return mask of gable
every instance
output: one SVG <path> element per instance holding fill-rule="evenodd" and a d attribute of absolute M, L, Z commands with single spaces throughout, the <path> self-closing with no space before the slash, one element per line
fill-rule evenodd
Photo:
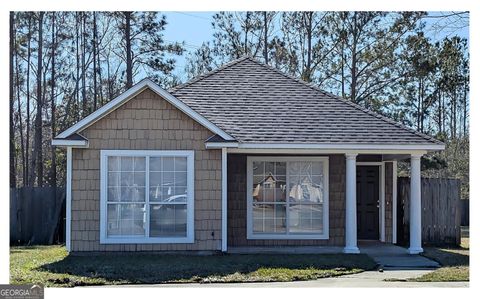
<path fill-rule="evenodd" d="M 89 141 L 90 148 L 120 148 L 133 149 L 137 147 L 144 148 L 157 148 L 160 146 L 171 149 L 182 149 L 186 146 L 180 144 L 184 141 L 188 141 L 190 147 L 195 142 L 195 148 L 200 148 L 204 147 L 204 141 L 213 134 L 212 132 L 187 115 L 182 111 L 161 97 L 150 89 L 145 89 L 126 103 L 111 112 L 80 132 L 80 134 L 86 137 Z"/>
<path fill-rule="evenodd" d="M 78 133 L 87 128 L 104 117 L 117 109 L 148 88 L 150 90 L 181 111 L 212 132 L 219 135 L 226 140 L 234 140 L 231 136 L 219 128 L 214 124 L 182 102 L 177 99 L 169 93 L 161 88 L 149 79 L 145 79 L 140 82 L 129 89 L 116 98 L 111 101 L 80 121 L 76 124 L 58 135 L 53 142 L 57 141 L 59 144 L 54 145 L 61 145 L 62 140 L 68 139 L 73 134 Z"/>

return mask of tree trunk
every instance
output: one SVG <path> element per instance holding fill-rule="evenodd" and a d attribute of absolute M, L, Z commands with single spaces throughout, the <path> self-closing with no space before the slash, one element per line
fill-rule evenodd
<path fill-rule="evenodd" d="M 14 12 L 11 11 L 9 16 L 10 28 L 10 39 L 9 68 L 10 76 L 9 81 L 10 85 L 9 92 L 10 99 L 9 104 L 9 120 L 10 158 L 10 187 L 13 188 L 17 186 L 16 179 L 16 175 L 15 162 L 16 156 L 15 145 L 14 122 L 14 83 L 14 37 L 15 39 L 14 30 Z"/>
<path fill-rule="evenodd" d="M 100 57 L 100 53 L 98 48 L 97 49 L 97 68 L 98 72 L 99 88 L 99 95 L 100 105 L 103 105 L 104 103 L 103 89 L 102 70 L 101 62 Z M 97 40 L 97 47 L 99 47 L 102 45 L 100 45 Z M 98 40 L 98 35 L 97 38 Z"/>
<path fill-rule="evenodd" d="M 467 124 L 467 100 L 468 102 L 467 95 L 468 82 L 465 78 L 464 80 L 464 84 L 463 89 L 464 92 L 463 97 L 463 135 L 466 139 L 468 133 Z"/>
<path fill-rule="evenodd" d="M 352 56 L 351 61 L 351 85 L 350 90 L 351 94 L 350 96 L 352 101 L 356 103 L 357 103 L 357 85 L 357 51 L 357 44 L 358 40 L 356 23 L 357 19 L 357 12 L 354 12 L 353 21 L 353 27 L 354 25 L 353 32 Z"/>
<path fill-rule="evenodd" d="M 38 40 L 37 75 L 37 102 L 35 124 L 34 156 L 34 161 L 33 165 L 36 165 L 37 186 L 43 186 L 43 165 L 42 144 L 43 140 L 42 135 L 42 112 L 43 108 L 42 97 L 42 76 L 43 68 L 42 64 L 43 46 L 43 20 L 44 12 L 40 12 L 38 19 Z"/>
<path fill-rule="evenodd" d="M 97 108 L 97 58 L 96 60 L 97 52 L 97 38 L 96 17 L 96 12 L 93 12 L 93 46 L 92 44 L 93 50 L 93 110 L 94 112 Z"/>
<path fill-rule="evenodd" d="M 28 174 L 26 170 L 27 164 L 25 157 L 26 157 L 24 131 L 22 112 L 21 106 L 20 83 L 20 69 L 18 59 L 18 55 L 16 51 L 17 47 L 16 46 L 16 40 L 14 37 L 14 50 L 15 48 L 14 54 L 16 70 L 16 75 L 15 73 L 16 81 L 16 85 L 17 105 L 18 110 L 17 110 L 19 121 L 20 146 L 21 148 L 22 170 L 22 185 L 25 186 L 27 179 Z M 16 35 L 14 31 L 14 36 Z"/>
<path fill-rule="evenodd" d="M 265 11 L 263 12 L 264 24 L 264 54 L 265 64 L 269 65 L 268 64 L 268 27 L 267 16 L 267 12 Z"/>
<path fill-rule="evenodd" d="M 442 128 L 442 102 L 441 91 L 439 91 L 438 94 L 438 128 L 439 133 L 441 134 L 443 133 Z"/>
<path fill-rule="evenodd" d="M 343 37 L 342 36 L 341 47 L 341 90 L 342 98 L 344 98 L 346 97 L 345 90 L 345 57 L 344 53 L 345 49 L 345 41 Z"/>
<path fill-rule="evenodd" d="M 133 86 L 133 66 L 131 48 L 131 16 L 132 12 L 124 12 L 125 20 L 125 36 L 124 36 L 126 44 L 126 71 L 127 81 L 126 85 L 127 89 Z"/>
<path fill-rule="evenodd" d="M 51 36 L 52 40 L 51 59 L 51 64 L 52 62 L 51 69 L 51 138 L 53 139 L 56 135 L 56 116 L 55 89 L 55 79 L 56 81 L 55 72 L 55 57 L 56 53 L 55 52 L 56 48 L 55 29 L 55 12 L 52 12 L 52 29 Z M 51 157 L 52 161 L 51 164 L 50 181 L 50 185 L 54 187 L 57 185 L 56 182 L 57 173 L 56 170 L 56 154 L 55 147 L 51 145 Z"/>
<path fill-rule="evenodd" d="M 79 88 L 80 76 L 80 65 L 79 34 L 79 17 L 80 13 L 76 11 L 75 20 L 75 27 L 76 35 L 75 39 L 76 49 L 76 70 L 75 95 L 77 110 L 75 114 L 76 118 L 75 120 L 79 120 L 80 94 Z"/>
<path fill-rule="evenodd" d="M 308 12 L 303 14 L 306 19 L 307 40 L 307 60 L 306 65 L 304 71 L 304 76 L 303 80 L 307 82 L 311 82 L 312 80 L 312 48 L 312 36 L 313 30 L 312 26 L 313 12 Z"/>
<path fill-rule="evenodd" d="M 30 71 L 31 49 L 31 35 L 32 17 L 32 13 L 29 13 L 28 18 L 28 29 L 27 40 L 28 38 L 27 47 L 27 60 L 26 83 L 26 133 L 25 156 L 26 163 L 25 167 L 26 175 L 26 180 L 24 184 L 26 186 L 30 186 L 33 181 L 34 177 L 34 166 L 30 167 L 30 132 L 31 128 L 30 123 L 31 119 L 30 110 Z"/>
<path fill-rule="evenodd" d="M 248 55 L 248 36 L 250 28 L 250 12 L 247 11 L 246 14 L 245 25 L 244 40 L 244 44 L 243 55 Z M 241 55 L 238 55 L 238 57 L 239 59 Z"/>
<path fill-rule="evenodd" d="M 88 112 L 87 105 L 86 84 L 86 32 L 85 34 L 86 28 L 86 17 L 85 12 L 81 12 L 82 20 L 82 36 L 81 40 L 82 44 L 82 57 L 81 55 L 82 62 L 81 60 L 82 66 L 82 116 L 84 117 L 89 114 Z"/>

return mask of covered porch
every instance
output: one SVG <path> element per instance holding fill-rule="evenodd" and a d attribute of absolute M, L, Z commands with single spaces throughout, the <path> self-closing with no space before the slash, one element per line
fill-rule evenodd
<path fill-rule="evenodd" d="M 396 183 L 397 161 L 410 160 L 411 166 L 411 190 L 410 245 L 406 253 L 417 254 L 422 252 L 421 225 L 420 159 L 427 151 L 388 150 L 374 151 L 370 150 L 344 151 L 337 150 L 301 149 L 292 150 L 282 149 L 252 149 L 224 148 L 222 158 L 224 173 L 222 181 L 224 206 L 222 224 L 225 228 L 221 250 L 231 253 L 276 252 L 301 253 L 335 253 L 340 252 L 353 254 L 362 252 L 362 247 L 357 244 L 365 240 L 376 241 L 380 244 L 396 244 Z M 293 238 L 269 233 L 266 238 L 252 237 L 251 228 L 253 221 L 249 219 L 249 195 L 251 184 L 248 171 L 248 157 L 269 157 L 286 158 L 295 157 L 296 161 L 303 158 L 322 157 L 328 158 L 328 182 L 324 187 L 327 191 L 326 201 L 322 207 L 326 212 L 327 221 L 323 225 L 321 233 L 324 237 L 304 236 L 297 237 L 292 233 Z"/>

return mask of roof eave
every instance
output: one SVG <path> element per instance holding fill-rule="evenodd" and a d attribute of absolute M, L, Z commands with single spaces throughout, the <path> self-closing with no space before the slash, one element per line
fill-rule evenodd
<path fill-rule="evenodd" d="M 398 150 L 403 152 L 408 151 L 440 151 L 445 149 L 445 144 L 366 144 L 338 144 L 332 143 L 328 144 L 324 143 L 244 143 L 222 142 L 206 142 L 205 144 L 207 149 L 233 148 L 244 149 L 308 149 L 331 150 L 349 151 L 362 150 L 382 151 L 383 150 L 394 151 Z"/>

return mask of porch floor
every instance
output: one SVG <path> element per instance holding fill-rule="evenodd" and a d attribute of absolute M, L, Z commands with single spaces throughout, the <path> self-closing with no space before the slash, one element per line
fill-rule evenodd
<path fill-rule="evenodd" d="M 407 249 L 405 248 L 388 243 L 383 243 L 379 241 L 373 241 L 359 240 L 358 245 L 360 252 L 368 255 L 384 269 L 433 269 L 439 267 L 438 263 L 423 256 L 419 255 L 412 255 L 407 253 Z M 279 246 L 275 247 L 269 246 L 244 246 L 240 247 L 228 247 L 228 253 L 233 254 L 254 254 L 258 253 L 265 254 L 334 254 L 343 252 L 343 247 L 339 246 Z"/>
<path fill-rule="evenodd" d="M 378 264 L 385 269 L 427 269 L 438 268 L 439 264 L 436 262 L 418 254 L 414 255 L 408 254 L 406 248 L 387 243 L 383 243 L 378 241 L 367 241 L 361 240 L 357 242 L 361 253 L 364 253 L 368 255 Z"/>

